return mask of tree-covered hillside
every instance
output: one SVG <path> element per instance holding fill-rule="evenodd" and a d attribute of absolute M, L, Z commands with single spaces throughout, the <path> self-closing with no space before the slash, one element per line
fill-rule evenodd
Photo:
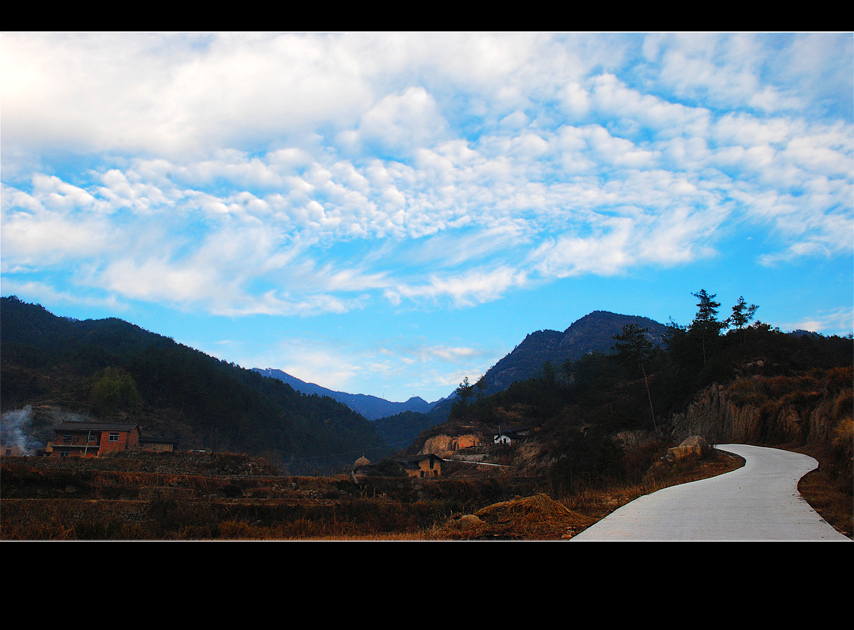
<path fill-rule="evenodd" d="M 645 335 L 655 345 L 660 345 L 667 330 L 666 326 L 648 318 L 611 313 L 606 311 L 595 311 L 576 321 L 562 332 L 551 330 L 533 331 L 512 351 L 487 371 L 478 385 L 488 395 L 505 389 L 515 382 L 539 377 L 544 365 L 561 366 L 568 360 L 575 360 L 594 352 L 610 353 L 613 342 L 612 337 L 620 332 L 623 326 L 633 324 L 646 329 Z"/>
<path fill-rule="evenodd" d="M 0 404 L 3 412 L 29 407 L 43 414 L 73 414 L 91 419 L 130 419 L 140 424 L 144 434 L 177 439 L 182 448 L 207 448 L 263 455 L 298 472 L 349 466 L 361 453 L 384 454 L 388 450 L 370 422 L 347 407 L 327 397 L 303 395 L 282 382 L 207 355 L 118 319 L 78 321 L 53 315 L 39 305 L 28 304 L 14 297 L 4 297 L 0 303 L 0 331 L 2 382 Z"/>
<path fill-rule="evenodd" d="M 772 427 L 782 400 L 804 401 L 800 422 L 814 411 L 808 404 L 831 400 L 833 405 L 825 421 L 833 425 L 824 434 L 841 436 L 835 443 L 842 446 L 838 460 L 849 462 L 841 474 L 851 476 L 852 369 L 854 365 L 854 341 L 849 337 L 784 332 L 752 319 L 757 307 L 739 301 L 729 313 L 720 314 L 721 306 L 713 296 L 701 290 L 696 296 L 698 313 L 690 325 L 667 325 L 659 346 L 648 337 L 649 330 L 635 322 L 625 322 L 617 334 L 610 335 L 608 352 L 596 350 L 558 364 L 544 363 L 535 377 L 516 381 L 493 395 L 465 381 L 460 386 L 446 421 L 423 432 L 410 449 L 416 451 L 433 436 L 479 433 L 484 443 L 490 443 L 496 431 L 524 427 L 537 427 L 525 444 L 525 456 L 501 461 L 520 474 L 546 474 L 563 480 L 628 475 L 629 462 L 616 436 L 633 434 L 666 446 L 679 432 L 673 421 L 713 385 L 730 385 L 727 391 L 778 391 L 777 400 L 756 398 L 747 412 L 768 438 L 777 430 L 777 440 L 794 439 Z M 805 391 L 786 391 L 782 399 L 779 387 L 807 387 Z M 828 442 L 821 446 L 837 448 Z"/>

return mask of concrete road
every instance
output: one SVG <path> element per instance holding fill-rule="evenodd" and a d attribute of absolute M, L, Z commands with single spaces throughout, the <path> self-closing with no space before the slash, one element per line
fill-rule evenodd
<path fill-rule="evenodd" d="M 571 541 L 852 541 L 821 518 L 801 496 L 797 489 L 798 480 L 808 472 L 818 467 L 818 461 L 808 456 L 779 449 L 725 443 L 716 448 L 742 456 L 747 462 L 742 468 L 716 477 L 671 487 L 643 496 L 622 507 L 575 537 Z"/>

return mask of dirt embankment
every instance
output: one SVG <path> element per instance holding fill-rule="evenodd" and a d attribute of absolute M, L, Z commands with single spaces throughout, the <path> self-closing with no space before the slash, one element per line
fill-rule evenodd
<path fill-rule="evenodd" d="M 702 435 L 710 444 L 739 443 L 774 445 L 798 445 L 815 452 L 823 452 L 843 466 L 847 460 L 847 470 L 839 470 L 841 474 L 851 475 L 852 439 L 852 413 L 854 409 L 854 391 L 851 368 L 838 368 L 830 370 L 818 370 L 806 375 L 787 377 L 764 377 L 756 376 L 740 379 L 726 385 L 712 385 L 702 392 L 685 412 L 674 417 L 671 424 L 673 442 L 678 443 L 692 435 Z"/>

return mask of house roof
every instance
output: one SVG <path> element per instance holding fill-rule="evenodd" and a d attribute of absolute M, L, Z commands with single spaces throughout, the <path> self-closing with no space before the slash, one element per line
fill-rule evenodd
<path fill-rule="evenodd" d="M 402 463 L 407 462 L 413 463 L 422 461 L 429 458 L 441 459 L 440 457 L 434 454 L 430 453 L 431 454 L 415 455 L 411 456 L 399 457 L 395 458 L 395 460 Z"/>
<path fill-rule="evenodd" d="M 505 435 L 509 435 L 520 434 L 524 432 L 535 429 L 540 425 L 534 424 L 523 426 L 517 427 L 507 428 L 500 430 L 500 432 L 495 434 L 496 436 Z"/>
<path fill-rule="evenodd" d="M 130 431 L 139 426 L 135 423 L 121 423 L 99 422 L 66 421 L 59 424 L 55 429 L 57 431 L 86 431 L 90 430 L 101 431 Z"/>

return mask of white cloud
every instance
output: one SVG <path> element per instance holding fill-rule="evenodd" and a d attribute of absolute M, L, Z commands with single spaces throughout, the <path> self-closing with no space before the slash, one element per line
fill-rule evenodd
<path fill-rule="evenodd" d="M 40 302 L 106 307 L 114 311 L 119 311 L 125 308 L 124 304 L 114 296 L 93 297 L 89 295 L 84 295 L 79 291 L 60 291 L 48 283 L 37 281 L 21 281 L 5 278 L 3 282 L 3 293 L 7 295 L 14 295 L 25 300 L 29 299 Z"/>
<path fill-rule="evenodd" d="M 571 82 L 562 89 L 562 103 L 567 113 L 577 119 L 585 117 L 590 111 L 592 106 L 591 97 L 588 91 L 579 82 Z"/>
<path fill-rule="evenodd" d="M 483 355 L 483 351 L 471 347 L 438 345 L 439 346 L 422 346 L 418 348 L 418 353 L 422 358 L 422 360 L 429 360 L 434 358 L 438 358 L 445 361 L 455 362 L 466 361 L 479 357 Z"/>
<path fill-rule="evenodd" d="M 291 375 L 306 382 L 318 384 L 333 390 L 347 391 L 353 380 L 360 372 L 360 357 L 354 356 L 352 348 L 340 342 L 315 338 L 288 338 L 273 342 L 267 356 L 252 358 L 250 364 L 256 366 L 274 365 Z"/>
<path fill-rule="evenodd" d="M 156 258 L 152 258 L 139 262 L 128 259 L 121 259 L 109 264 L 99 276 L 99 282 L 108 290 L 126 297 L 151 301 L 164 301 L 175 304 L 189 304 L 216 295 L 223 295 L 228 293 L 216 274 L 199 266 L 178 263 Z"/>
<path fill-rule="evenodd" d="M 685 134 L 691 136 L 705 133 L 710 120 L 710 113 L 706 108 L 689 107 L 679 103 L 673 103 L 649 94 L 643 94 L 636 90 L 629 88 L 613 74 L 603 74 L 591 80 L 591 98 L 594 102 L 598 112 L 617 117 L 621 125 L 626 125 L 625 119 L 630 119 L 665 136 Z"/>
<path fill-rule="evenodd" d="M 779 87 L 771 85 L 762 86 L 762 78 L 764 73 L 762 47 L 767 43 L 773 44 L 766 36 L 743 33 L 727 34 L 700 33 L 647 36 L 654 39 L 646 48 L 650 56 L 662 60 L 658 77 L 662 84 L 671 88 L 677 96 L 688 98 L 701 98 L 714 107 L 735 107 L 748 106 L 767 112 L 781 107 L 794 108 L 802 104 L 796 100 L 783 94 Z"/>
<path fill-rule="evenodd" d="M 257 139 L 270 133 L 297 132 L 321 121 L 352 122 L 371 97 L 369 89 L 343 46 L 341 36 L 316 37 L 291 34 L 216 34 L 74 33 L 70 34 L 5 33 L 2 44 L 2 66 L 4 77 L 4 123 L 4 142 L 35 142 L 46 148 L 76 145 L 83 149 L 132 148 L 169 153 L 240 142 L 241 138 Z"/>
<path fill-rule="evenodd" d="M 848 307 L 843 308 L 839 308 L 828 311 L 821 311 L 817 312 L 810 318 L 801 320 L 785 325 L 785 330 L 804 330 L 826 334 L 828 330 L 840 330 L 849 332 L 841 334 L 850 334 L 854 333 L 854 309 Z"/>
<path fill-rule="evenodd" d="M 385 291 L 386 298 L 394 304 L 400 304 L 402 299 L 419 300 L 425 299 L 436 302 L 448 298 L 456 307 L 469 306 L 495 300 L 502 296 L 510 289 L 523 287 L 528 280 L 524 272 L 507 267 L 496 269 L 488 270 L 474 269 L 458 274 L 451 274 L 442 276 L 434 275 L 427 281 L 419 284 L 399 284 Z"/>
<path fill-rule="evenodd" d="M 55 177 L 35 176 L 32 194 L 4 186 L 2 190 L 2 245 L 4 261 L 11 264 L 45 266 L 76 258 L 86 258 L 106 254 L 121 246 L 114 228 L 107 220 L 105 213 L 101 212 L 106 206 L 82 189 L 67 184 Z"/>
<path fill-rule="evenodd" d="M 633 227 L 633 220 L 627 218 L 603 220 L 602 229 L 588 236 L 578 236 L 571 234 L 566 234 L 546 242 L 530 255 L 536 270 L 543 276 L 553 278 L 561 278 L 589 273 L 601 275 L 610 275 L 622 272 L 633 262 L 633 255 L 630 250 L 630 245 Z"/>
<path fill-rule="evenodd" d="M 492 223 L 472 229 L 458 231 L 451 231 L 431 237 L 406 257 L 408 261 L 421 265 L 427 265 L 432 268 L 443 268 L 456 267 L 474 260 L 482 260 L 496 254 L 503 254 L 502 258 L 508 259 L 509 250 L 528 247 L 534 232 L 528 222 L 520 219 L 498 218 Z"/>
<path fill-rule="evenodd" d="M 433 97 L 422 87 L 411 87 L 399 94 L 392 94 L 385 97 L 363 115 L 358 126 L 356 141 L 359 145 L 372 144 L 378 145 L 382 151 L 401 152 L 407 154 L 415 147 L 430 146 L 443 137 L 447 126 Z"/>
<path fill-rule="evenodd" d="M 69 174 L 36 174 L 27 185 L 3 186 L 3 269 L 43 267 L 73 259 L 86 266 L 78 281 L 124 296 L 191 304 L 220 312 L 316 313 L 348 311 L 375 297 L 465 306 L 494 300 L 539 278 L 622 273 L 637 265 L 670 266 L 712 256 L 736 217 L 774 235 L 763 262 L 851 251 L 852 119 L 812 122 L 790 109 L 795 85 L 782 80 L 791 66 L 804 78 L 827 60 L 840 38 L 700 34 L 620 37 L 541 33 L 271 34 L 65 34 L 11 33 L 2 38 L 4 164 L 26 149 L 108 151 L 116 157 Z M 823 96 L 839 93 L 821 82 Z M 736 111 L 722 114 L 718 108 L 729 103 Z"/>

